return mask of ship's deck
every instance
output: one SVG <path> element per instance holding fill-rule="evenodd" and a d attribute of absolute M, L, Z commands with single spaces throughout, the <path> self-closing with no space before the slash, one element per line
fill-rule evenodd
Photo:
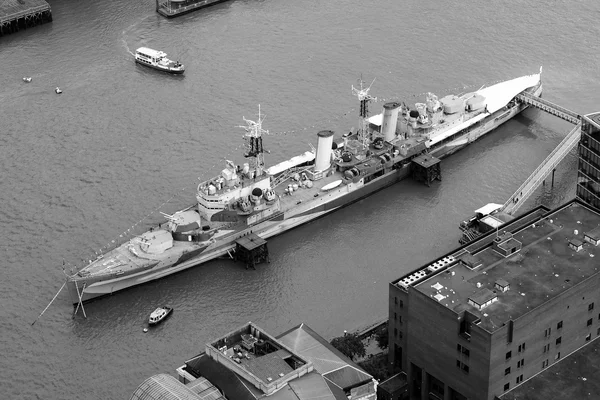
<path fill-rule="evenodd" d="M 315 181 L 311 181 L 313 185 L 312 188 L 304 187 L 304 188 L 297 182 L 290 178 L 282 182 L 279 186 L 275 188 L 276 193 L 280 196 L 281 208 L 282 212 L 288 210 L 300 204 L 314 199 L 316 194 L 321 195 L 327 193 L 321 189 L 326 185 L 341 179 L 342 179 L 342 173 L 336 172 L 331 175 Z M 299 185 L 297 190 L 293 191 L 291 195 L 284 192 L 284 189 L 288 187 L 289 184 L 294 184 L 294 183 Z M 342 182 L 338 188 L 344 184 Z"/>

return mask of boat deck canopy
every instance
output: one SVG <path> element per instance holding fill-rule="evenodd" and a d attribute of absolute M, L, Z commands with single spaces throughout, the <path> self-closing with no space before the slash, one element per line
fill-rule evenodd
<path fill-rule="evenodd" d="M 476 210 L 475 209 L 475 214 L 480 214 L 483 216 L 485 216 L 499 209 L 503 206 L 502 204 L 490 203 L 486 205 Z"/>
<path fill-rule="evenodd" d="M 148 56 L 156 58 L 160 56 L 165 56 L 166 54 L 161 51 L 159 51 L 145 47 L 141 47 L 137 49 L 136 52 L 144 54 Z"/>

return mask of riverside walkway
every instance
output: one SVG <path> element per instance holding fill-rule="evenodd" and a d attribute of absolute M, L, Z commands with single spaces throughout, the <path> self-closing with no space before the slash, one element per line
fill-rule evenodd
<path fill-rule="evenodd" d="M 500 210 L 506 214 L 513 215 L 545 180 L 551 172 L 553 181 L 555 169 L 558 165 L 570 152 L 579 142 L 581 135 L 581 116 L 572 111 L 543 99 L 531 95 L 527 93 L 522 93 L 516 96 L 516 100 L 537 108 L 576 125 L 558 145 L 507 201 Z"/>

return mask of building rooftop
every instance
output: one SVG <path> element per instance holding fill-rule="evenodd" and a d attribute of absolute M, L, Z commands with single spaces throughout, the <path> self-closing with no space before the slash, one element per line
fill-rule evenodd
<path fill-rule="evenodd" d="M 201 378 L 186 385 L 181 384 L 176 378 L 166 374 L 158 374 L 147 379 L 139 386 L 130 398 L 130 400 L 220 400 L 226 400 L 216 388 L 214 385 L 204 378 Z"/>
<path fill-rule="evenodd" d="M 206 345 L 206 353 L 213 359 L 247 380 L 268 395 L 277 390 L 282 384 L 312 371 L 313 367 L 312 363 L 295 353 L 284 344 L 254 324 L 250 322 L 241 327 Z"/>
<path fill-rule="evenodd" d="M 596 113 L 591 113 L 584 116 L 594 123 L 599 127 L 600 127 L 600 112 L 594 112 Z"/>
<path fill-rule="evenodd" d="M 584 347 L 557 362 L 541 373 L 526 381 L 500 397 L 501 400 L 536 400 L 559 399 L 600 399 L 600 382 L 597 378 L 600 374 L 600 340 L 596 339 Z"/>
<path fill-rule="evenodd" d="M 333 347 L 324 339 L 305 324 L 300 324 L 275 338 L 253 324 L 249 323 L 206 345 L 206 351 L 186 362 L 183 370 L 197 379 L 205 378 L 223 391 L 224 396 L 229 400 L 256 400 L 267 396 L 272 400 L 347 400 L 348 393 L 356 397 L 375 397 L 375 391 L 372 377 Z M 197 381 L 192 381 L 187 386 Z"/>
<path fill-rule="evenodd" d="M 408 382 L 406 373 L 401 372 L 380 383 L 377 387 L 384 390 L 389 393 L 393 393 L 398 390 L 406 386 Z"/>
<path fill-rule="evenodd" d="M 518 223 L 504 225 L 499 232 L 493 232 L 394 283 L 403 287 L 412 287 L 458 313 L 467 310 L 479 317 L 478 325 L 491 333 L 510 319 L 516 319 L 570 288 L 598 273 L 598 260 L 594 257 L 600 257 L 600 249 L 584 240 L 584 234 L 600 227 L 600 215 L 576 199 L 555 210 L 546 213 L 544 209 L 536 209 L 519 219 Z M 572 245 L 574 239 L 583 244 L 581 250 L 576 251 Z"/>

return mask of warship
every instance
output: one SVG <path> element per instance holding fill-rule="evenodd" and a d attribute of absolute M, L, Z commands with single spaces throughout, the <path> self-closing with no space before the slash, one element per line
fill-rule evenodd
<path fill-rule="evenodd" d="M 441 159 L 468 145 L 527 108 L 514 97 L 525 91 L 537 96 L 542 94 L 542 68 L 538 73 L 502 82 L 468 93 L 439 97 L 429 92 L 424 102 L 409 106 L 399 102 L 386 102 L 380 114 L 369 117 L 368 105 L 374 99 L 362 83 L 351 89 L 360 102 L 359 127 L 334 139 L 334 131 L 324 130 L 317 133 L 317 147 L 267 168 L 264 161 L 263 135 L 268 132 L 262 128 L 264 117 L 259 110 L 257 121 L 245 119 L 245 162 L 240 165 L 228 160 L 219 175 L 198 183 L 195 203 L 172 214 L 162 213 L 165 219 L 148 230 L 90 261 L 88 265 L 67 276 L 67 285 L 73 304 L 80 304 L 88 300 L 152 281 L 223 256 L 231 256 L 236 247 L 236 241 L 250 234 L 266 239 L 308 222 L 374 193 L 407 177 L 416 157 L 426 155 Z"/>

